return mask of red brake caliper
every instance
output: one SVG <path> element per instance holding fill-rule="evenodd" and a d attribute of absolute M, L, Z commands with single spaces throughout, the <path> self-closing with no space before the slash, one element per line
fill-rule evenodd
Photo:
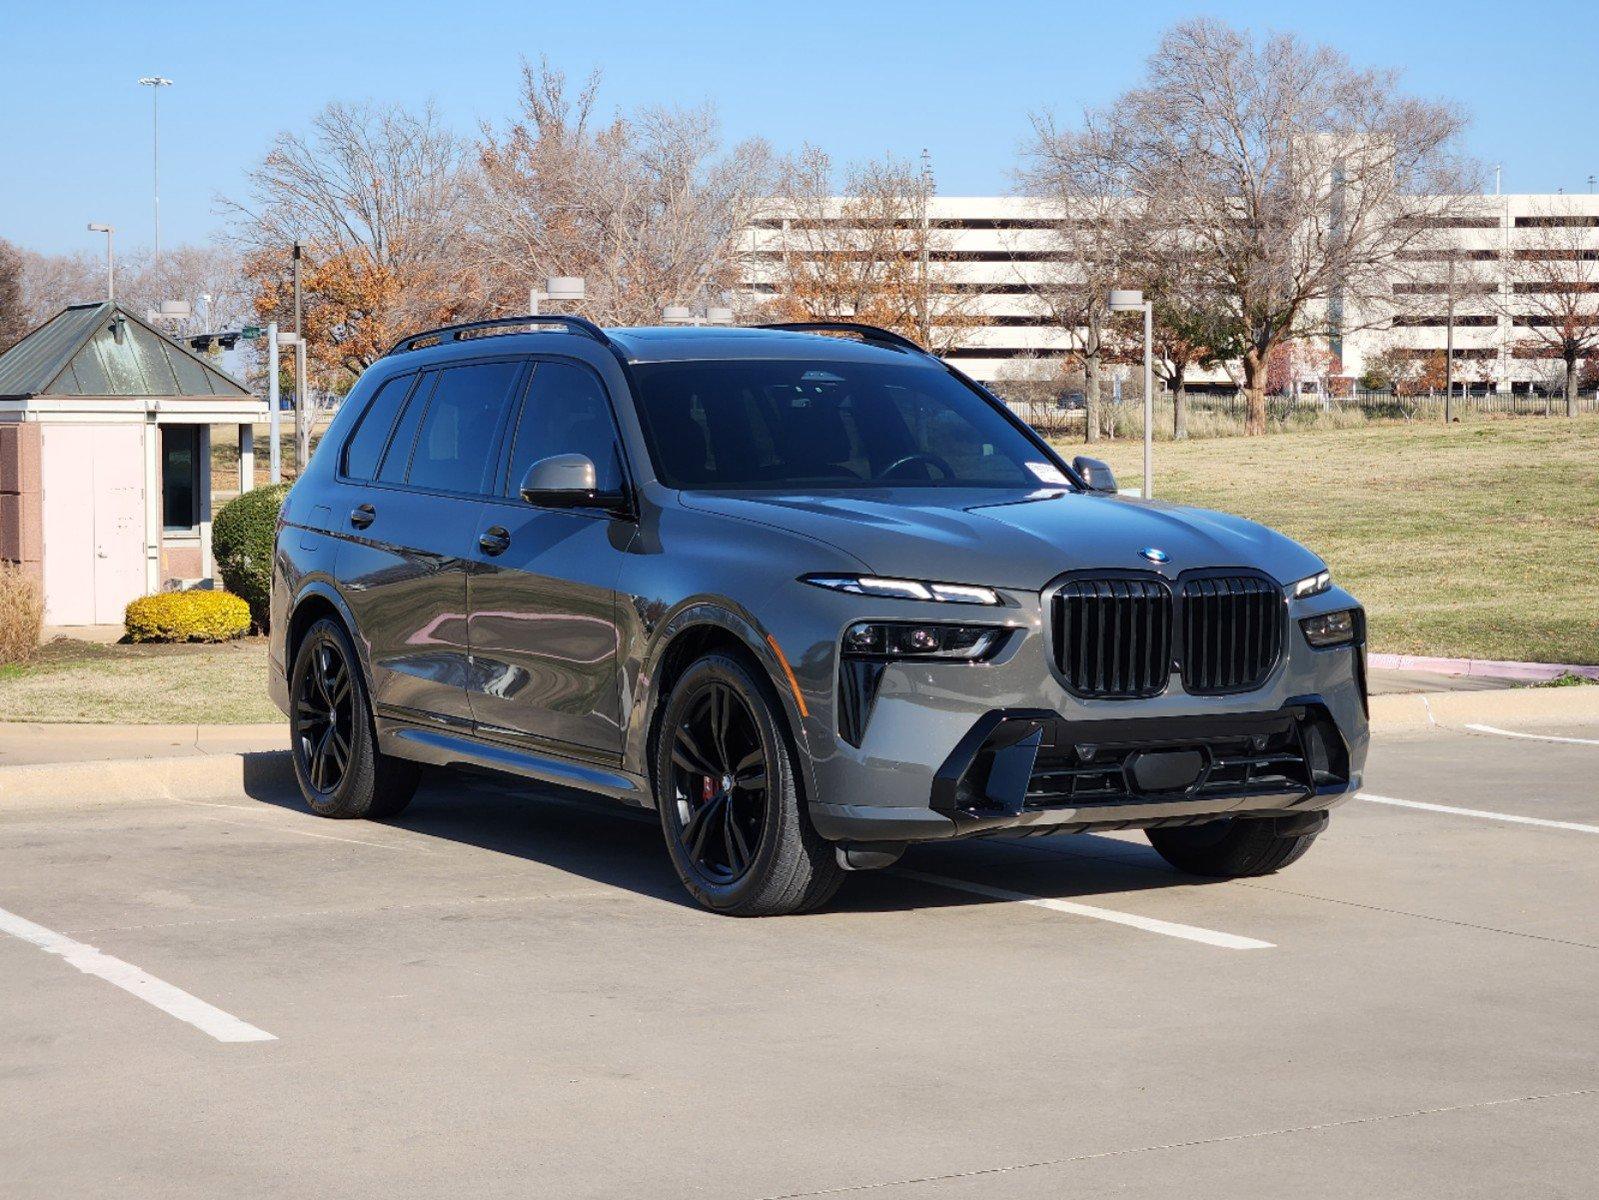
<path fill-rule="evenodd" d="M 715 792 L 715 788 L 712 780 L 708 775 L 702 778 L 702 802 L 709 802 L 712 798 Z"/>

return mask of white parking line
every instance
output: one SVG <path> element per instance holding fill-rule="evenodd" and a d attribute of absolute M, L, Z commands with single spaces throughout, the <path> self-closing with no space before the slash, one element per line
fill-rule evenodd
<path fill-rule="evenodd" d="M 1512 823 L 1590 833 L 1599 834 L 1599 826 L 1580 823 L 1554 820 L 1407 800 L 1360 792 L 1357 798 L 1376 803 L 1454 815 L 1467 816 Z"/>
<path fill-rule="evenodd" d="M 276 1040 L 273 1036 L 127 963 L 0 908 L 0 930 L 58 956 L 80 971 L 100 978 L 222 1042 L 250 1042 Z"/>
<path fill-rule="evenodd" d="M 982 884 L 895 867 L 892 873 L 934 885 L 964 891 L 994 899 L 1024 904 L 1128 926 L 1155 933 L 1233 950 L 1273 949 L 1273 943 L 1207 929 L 1055 898 L 1041 897 Z"/>
<path fill-rule="evenodd" d="M 1467 724 L 1464 728 L 1478 732 L 1489 733 L 1512 738 L 1545 741 L 1557 743 L 1599 746 L 1599 739 L 1591 739 L 1527 733 L 1507 730 L 1487 725 Z"/>

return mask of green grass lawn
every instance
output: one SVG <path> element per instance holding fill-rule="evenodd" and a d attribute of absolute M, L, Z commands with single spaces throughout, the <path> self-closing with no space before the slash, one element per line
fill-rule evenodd
<path fill-rule="evenodd" d="M 1256 439 L 1230 438 L 1155 445 L 1156 497 L 1234 512 L 1276 527 L 1323 556 L 1337 580 L 1367 605 L 1373 647 L 1376 651 L 1586 664 L 1599 663 L 1599 417 L 1485 420 L 1456 424 L 1373 424 L 1353 429 L 1284 433 Z M 1067 455 L 1090 452 L 1110 463 L 1124 488 L 1141 483 L 1141 442 L 1119 439 L 1088 450 L 1079 443 L 1060 445 Z"/>
<path fill-rule="evenodd" d="M 29 664 L 0 669 L 0 721 L 236 724 L 283 720 L 282 715 L 266 696 L 266 639 L 257 637 L 222 644 L 138 645 L 106 645 L 60 638 L 42 647 Z"/>

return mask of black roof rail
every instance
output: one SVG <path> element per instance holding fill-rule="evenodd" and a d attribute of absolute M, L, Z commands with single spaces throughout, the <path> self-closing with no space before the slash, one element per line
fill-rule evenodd
<path fill-rule="evenodd" d="M 479 331 L 520 326 L 560 326 L 570 332 L 585 335 L 614 350 L 614 344 L 599 326 L 583 317 L 552 314 L 548 315 L 527 315 L 489 319 L 442 327 L 413 334 L 399 340 L 386 352 L 385 357 L 419 348 L 419 343 L 436 344 L 464 340 Z"/>
<path fill-rule="evenodd" d="M 815 320 L 761 324 L 755 328 L 799 332 L 825 333 L 830 332 L 853 333 L 865 342 L 914 352 L 932 357 L 930 352 L 910 339 L 887 329 L 864 323 L 836 320 Z"/>

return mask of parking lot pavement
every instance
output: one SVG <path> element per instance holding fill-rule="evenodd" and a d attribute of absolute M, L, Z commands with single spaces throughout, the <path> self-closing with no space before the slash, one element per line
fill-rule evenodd
<path fill-rule="evenodd" d="M 1266 880 L 1213 884 L 1171 872 L 1136 834 L 966 843 L 917 850 L 895 871 L 853 877 L 830 910 L 806 917 L 745 922 L 706 915 L 685 903 L 648 815 L 467 776 L 440 777 L 396 823 L 329 823 L 302 813 L 290 798 L 0 809 L 0 1196 L 485 1196 L 758 1198 L 859 1192 L 887 1197 L 1588 1196 L 1599 1170 L 1599 999 L 1599 790 L 1599 729 L 1517 727 L 1551 740 L 1441 731 L 1379 741 L 1367 776 L 1374 797 L 1349 802 L 1305 860 Z M 266 1036 L 228 1041 L 209 1011 Z"/>

